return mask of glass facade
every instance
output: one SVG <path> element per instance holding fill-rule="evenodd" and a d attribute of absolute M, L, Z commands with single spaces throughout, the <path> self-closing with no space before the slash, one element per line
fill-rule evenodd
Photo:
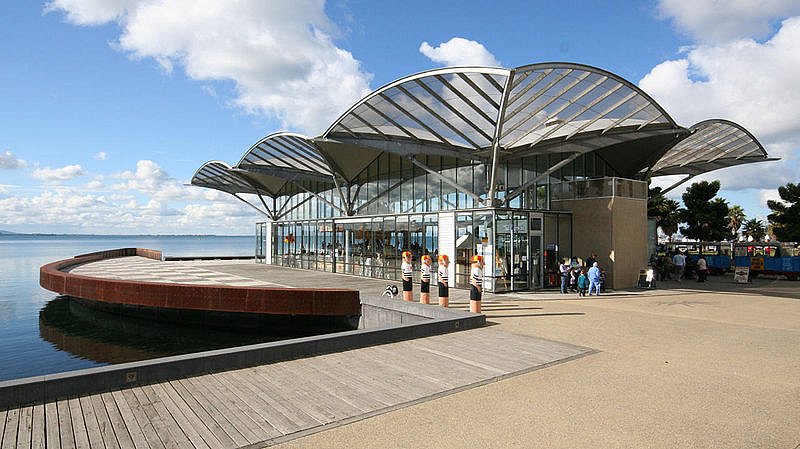
<path fill-rule="evenodd" d="M 427 168 L 454 182 L 459 188 L 402 157 L 389 153 L 382 153 L 359 174 L 357 188 L 323 190 L 317 195 L 307 192 L 276 198 L 276 208 L 286 212 L 282 219 L 273 223 L 271 237 L 264 222 L 257 226 L 257 261 L 267 261 L 268 250 L 273 264 L 288 267 L 341 273 L 396 281 L 400 280 L 401 252 L 410 251 L 416 269 L 423 254 L 431 254 L 435 267 L 439 249 L 439 212 L 454 211 L 454 254 L 448 254 L 454 266 L 453 287 L 467 288 L 472 257 L 478 254 L 484 256 L 487 291 L 500 292 L 554 287 L 559 285 L 558 259 L 572 256 L 572 219 L 569 213 L 549 210 L 551 201 L 593 196 L 646 195 L 645 183 L 605 176 L 614 173 L 599 157 L 591 153 L 579 157 L 557 170 L 544 173 L 563 159 L 562 155 L 534 155 L 505 161 L 498 169 L 498 197 L 504 205 L 499 208 L 481 208 L 476 197 L 466 192 L 482 192 L 481 199 L 486 197 L 488 172 L 485 165 L 436 156 L 420 156 L 419 161 Z M 348 194 L 350 199 L 350 215 L 342 214 L 347 207 Z M 419 282 L 419 273 L 415 271 L 415 281 Z"/>
<path fill-rule="evenodd" d="M 419 283 L 419 262 L 422 255 L 431 255 L 436 269 L 436 261 L 439 254 L 439 214 L 393 214 L 383 216 L 343 217 L 325 220 L 300 220 L 275 223 L 271 259 L 273 264 L 288 267 L 341 273 L 380 279 L 400 281 L 401 252 L 410 250 L 415 268 L 414 280 Z M 474 255 L 484 256 L 487 291 L 500 292 L 557 286 L 558 258 L 571 256 L 571 214 L 565 213 L 504 209 L 476 209 L 456 212 L 455 217 L 455 254 L 450 255 L 455 272 L 453 287 L 468 288 L 471 261 Z M 266 223 L 259 223 L 257 227 L 258 249 L 267 248 L 268 233 Z M 266 254 L 257 253 L 259 261 L 266 261 Z"/>
<path fill-rule="evenodd" d="M 476 208 L 482 206 L 477 199 L 484 200 L 488 191 L 488 166 L 478 162 L 470 163 L 466 161 L 442 156 L 418 156 L 419 163 L 442 176 L 434 175 L 402 156 L 384 152 L 363 170 L 350 188 L 331 188 L 319 191 L 318 196 L 308 192 L 280 196 L 275 199 L 274 209 L 281 212 L 281 220 L 323 219 L 346 215 L 350 198 L 350 214 L 360 216 L 394 214 L 425 213 Z M 599 157 L 592 152 L 579 157 L 565 166 L 542 177 L 547 170 L 568 156 L 559 154 L 536 155 L 507 160 L 498 167 L 497 196 L 501 201 L 510 196 L 507 207 L 548 211 L 550 199 L 562 199 L 565 193 L 573 190 L 576 183 L 598 177 L 615 176 L 614 171 Z M 530 185 L 526 185 L 537 178 L 543 178 Z M 522 193 L 516 191 L 524 186 Z"/>

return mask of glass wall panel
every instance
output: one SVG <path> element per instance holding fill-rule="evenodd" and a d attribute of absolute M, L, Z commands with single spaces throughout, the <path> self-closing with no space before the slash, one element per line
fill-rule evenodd
<path fill-rule="evenodd" d="M 456 214 L 456 256 L 451 263 L 455 263 L 455 269 L 456 273 L 455 282 L 456 287 L 464 288 L 468 287 L 471 260 L 475 253 L 475 247 L 479 240 L 473 233 L 472 221 L 472 212 L 460 212 Z"/>
<path fill-rule="evenodd" d="M 558 216 L 559 223 L 558 228 L 558 235 L 559 253 L 561 258 L 566 258 L 574 256 L 579 256 L 572 253 L 572 239 L 571 241 L 572 215 L 560 214 Z"/>
<path fill-rule="evenodd" d="M 544 214 L 544 225 L 543 236 L 544 244 L 543 252 L 544 288 L 556 287 L 560 286 L 560 276 L 558 268 L 560 258 L 558 240 L 558 217 L 554 214 Z"/>
<path fill-rule="evenodd" d="M 266 223 L 256 223 L 256 241 L 255 258 L 256 262 L 260 263 L 264 263 L 266 260 Z"/>
<path fill-rule="evenodd" d="M 401 251 L 395 236 L 397 231 L 396 226 L 396 218 L 392 216 L 383 217 L 383 257 L 384 279 L 398 279 L 396 271 L 398 266 L 397 263 L 400 259 Z"/>

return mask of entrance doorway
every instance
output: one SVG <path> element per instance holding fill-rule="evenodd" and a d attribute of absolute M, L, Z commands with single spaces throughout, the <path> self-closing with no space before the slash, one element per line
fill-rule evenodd
<path fill-rule="evenodd" d="M 539 259 L 540 247 L 540 234 L 534 234 L 531 230 L 531 220 L 541 222 L 540 214 L 530 214 L 525 212 L 505 211 L 498 211 L 496 217 L 497 221 L 496 230 L 496 247 L 494 265 L 494 292 L 525 290 L 540 287 Z"/>

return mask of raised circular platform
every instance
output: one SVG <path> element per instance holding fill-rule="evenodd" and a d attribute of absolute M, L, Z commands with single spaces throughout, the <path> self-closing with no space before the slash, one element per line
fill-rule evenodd
<path fill-rule="evenodd" d="M 40 286 L 60 294 L 82 299 L 99 308 L 156 319 L 202 324 L 235 326 L 266 325 L 277 327 L 314 326 L 329 327 L 333 330 L 356 328 L 361 309 L 358 290 L 335 288 L 304 288 L 218 285 L 113 279 L 77 274 L 69 271 L 78 266 L 107 259 L 137 256 L 158 261 L 162 260 L 161 251 L 138 248 L 123 248 L 86 254 L 44 265 L 40 269 Z"/>

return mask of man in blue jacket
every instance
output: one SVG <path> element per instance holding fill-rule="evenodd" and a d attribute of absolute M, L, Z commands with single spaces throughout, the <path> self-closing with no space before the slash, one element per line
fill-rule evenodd
<path fill-rule="evenodd" d="M 594 262 L 588 273 L 589 282 L 590 282 L 588 295 L 591 296 L 593 289 L 596 291 L 596 295 L 599 296 L 600 294 L 600 290 L 601 272 L 597 262 Z"/>

